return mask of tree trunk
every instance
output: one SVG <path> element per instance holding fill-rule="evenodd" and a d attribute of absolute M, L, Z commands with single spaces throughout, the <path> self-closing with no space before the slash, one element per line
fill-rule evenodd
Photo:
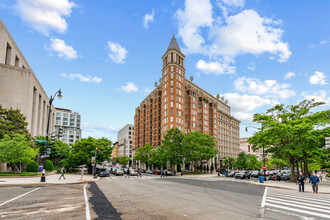
<path fill-rule="evenodd" d="M 299 164 L 297 160 L 296 164 L 297 172 L 297 176 L 299 173 Z"/>
<path fill-rule="evenodd" d="M 308 165 L 307 161 L 304 161 L 304 174 L 306 178 L 309 176 Z"/>
<path fill-rule="evenodd" d="M 304 170 L 303 163 L 304 162 L 300 161 L 301 172 L 304 173 Z"/>
<path fill-rule="evenodd" d="M 291 162 L 290 160 L 291 174 L 291 181 L 294 182 L 295 180 L 294 169 L 295 171 L 294 166 L 294 162 Z"/>

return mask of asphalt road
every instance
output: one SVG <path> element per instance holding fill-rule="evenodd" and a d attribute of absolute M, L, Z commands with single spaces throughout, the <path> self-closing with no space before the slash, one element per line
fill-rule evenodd
<path fill-rule="evenodd" d="M 0 219 L 110 219 L 118 220 L 123 219 L 176 219 L 275 219 L 325 219 L 330 218 L 330 195 L 304 194 L 290 190 L 268 188 L 268 192 L 264 187 L 247 184 L 248 181 L 241 180 L 212 178 L 188 178 L 172 177 L 161 179 L 157 176 L 145 176 L 141 178 L 134 177 L 128 178 L 111 176 L 110 178 L 104 178 L 100 181 L 87 184 L 74 184 L 37 187 L 0 187 Z"/>

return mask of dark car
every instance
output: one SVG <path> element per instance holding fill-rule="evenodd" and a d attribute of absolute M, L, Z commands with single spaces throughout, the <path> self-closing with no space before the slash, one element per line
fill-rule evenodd
<path fill-rule="evenodd" d="M 106 169 L 103 169 L 99 171 L 98 174 L 99 177 L 109 177 L 110 176 L 110 172 Z"/>
<path fill-rule="evenodd" d="M 285 172 L 283 172 L 280 178 L 280 180 L 284 181 L 292 179 L 291 178 L 291 172 L 287 171 Z"/>
<path fill-rule="evenodd" d="M 235 173 L 235 178 L 237 179 L 238 178 L 243 179 L 247 178 L 250 179 L 250 171 L 237 171 L 239 172 Z"/>

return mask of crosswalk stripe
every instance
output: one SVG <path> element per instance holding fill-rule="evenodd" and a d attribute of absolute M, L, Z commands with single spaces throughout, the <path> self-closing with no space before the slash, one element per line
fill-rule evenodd
<path fill-rule="evenodd" d="M 290 200 L 291 203 L 304 205 L 308 204 L 308 206 L 313 207 L 320 208 L 329 209 L 330 207 L 328 206 L 322 206 L 324 204 L 326 203 L 319 203 L 322 204 L 322 205 L 313 204 L 311 204 L 308 202 L 309 203 L 303 202 L 299 202 Z M 280 199 L 272 197 L 267 197 L 267 199 L 279 201 L 288 202 L 288 200 Z M 330 213 L 330 211 L 325 211 L 329 213 Z"/>
<path fill-rule="evenodd" d="M 321 199 L 317 197 L 303 196 L 291 195 L 276 193 L 268 193 L 268 195 L 276 197 L 289 198 L 305 199 L 307 199 L 311 201 L 315 201 L 319 202 L 320 200 Z M 323 201 L 327 201 L 329 200 L 324 200 L 323 198 Z"/>
<path fill-rule="evenodd" d="M 315 212 L 307 211 L 300 209 L 293 208 L 279 205 L 268 203 L 266 201 L 266 206 L 274 207 L 276 208 L 283 209 L 296 212 L 301 213 L 307 214 L 309 215 L 316 216 L 324 218 L 330 218 L 330 215 L 323 214 Z"/>
<path fill-rule="evenodd" d="M 312 201 L 308 199 L 302 198 L 291 198 L 280 196 L 282 197 L 274 196 L 269 196 L 266 198 L 282 199 L 286 199 L 286 201 L 291 200 L 289 201 L 294 201 L 299 202 L 308 200 L 309 205 L 310 204 L 321 205 L 328 204 L 328 202 L 324 201 Z"/>
<path fill-rule="evenodd" d="M 330 213 L 330 211 L 328 211 L 326 210 L 313 207 L 309 207 L 308 205 L 301 205 L 293 204 L 292 201 L 283 202 L 281 201 L 277 201 L 270 199 L 266 199 L 266 204 L 272 203 L 279 204 L 283 205 L 290 206 L 298 208 L 310 210 L 315 211 L 321 212 Z"/>
<path fill-rule="evenodd" d="M 313 198 L 329 200 L 330 202 L 330 194 L 328 195 L 317 194 L 317 195 L 312 193 L 306 192 L 300 193 L 302 192 L 285 192 L 285 194 L 283 195 L 290 196 L 303 196 L 305 198 Z M 271 191 L 273 192 L 269 192 L 272 193 L 278 194 L 278 191 Z"/>

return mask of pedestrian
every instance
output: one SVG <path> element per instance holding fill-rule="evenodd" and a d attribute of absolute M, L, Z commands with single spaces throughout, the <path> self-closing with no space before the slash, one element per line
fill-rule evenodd
<path fill-rule="evenodd" d="M 165 168 L 165 177 L 167 177 L 167 170 Z"/>
<path fill-rule="evenodd" d="M 138 173 L 140 178 L 142 178 L 142 174 L 141 169 L 138 169 Z"/>
<path fill-rule="evenodd" d="M 84 173 L 84 167 L 82 167 L 81 172 L 81 181 L 83 179 Z"/>
<path fill-rule="evenodd" d="M 127 172 L 125 178 L 127 178 L 127 176 L 130 180 L 130 169 L 127 169 Z"/>
<path fill-rule="evenodd" d="M 164 178 L 165 176 L 165 172 L 162 168 L 161 173 L 161 178 Z"/>
<path fill-rule="evenodd" d="M 300 173 L 297 177 L 297 179 L 299 186 L 299 192 L 304 192 L 304 186 L 306 179 L 304 175 L 303 175 L 301 171 Z"/>
<path fill-rule="evenodd" d="M 320 177 L 321 182 L 323 179 L 323 172 L 321 172 Z"/>
<path fill-rule="evenodd" d="M 183 176 L 183 167 L 181 167 L 181 176 Z"/>
<path fill-rule="evenodd" d="M 63 177 L 65 179 L 66 179 L 64 175 L 64 167 L 62 167 L 60 173 L 61 171 L 61 174 L 59 180 Z"/>
<path fill-rule="evenodd" d="M 310 177 L 309 182 L 312 186 L 313 190 L 313 193 L 318 193 L 318 189 L 319 179 L 316 175 L 316 173 L 312 173 L 314 174 Z"/>

